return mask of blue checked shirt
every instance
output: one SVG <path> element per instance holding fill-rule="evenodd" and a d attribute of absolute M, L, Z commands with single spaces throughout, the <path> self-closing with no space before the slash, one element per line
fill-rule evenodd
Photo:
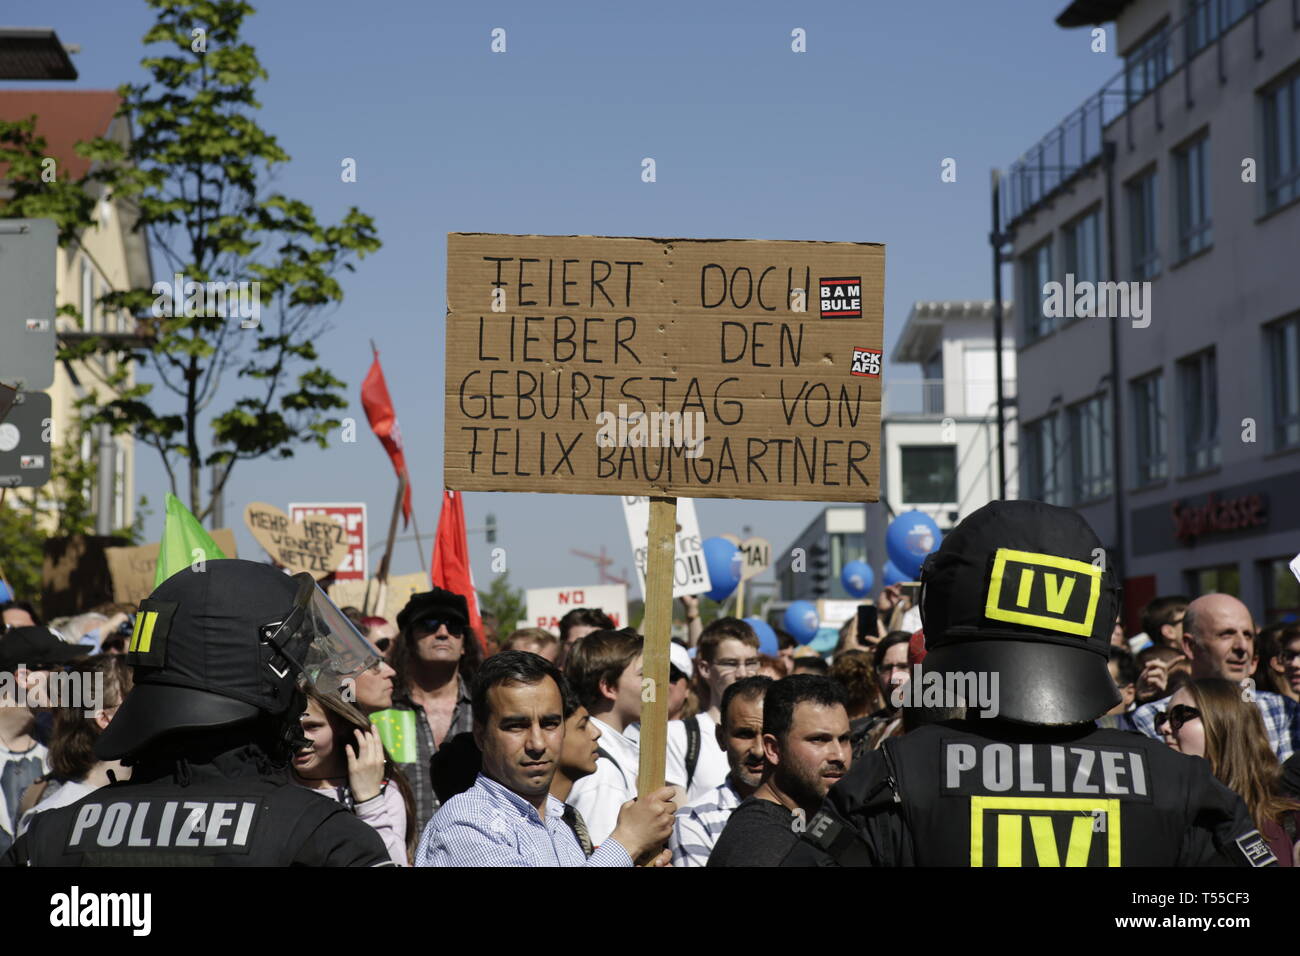
<path fill-rule="evenodd" d="M 1255 691 L 1256 703 L 1260 710 L 1270 745 L 1280 762 L 1284 762 L 1295 752 L 1300 749 L 1300 706 L 1295 701 L 1267 691 Z M 1171 696 L 1142 705 L 1132 714 L 1134 721 L 1141 732 L 1152 738 L 1163 739 L 1154 726 L 1157 712 L 1167 710 Z"/>
<path fill-rule="evenodd" d="M 679 811 L 676 816 L 670 843 L 673 867 L 704 867 L 731 813 L 741 803 L 741 797 L 732 785 L 730 775 L 727 779 L 704 797 Z"/>
<path fill-rule="evenodd" d="M 613 839 L 606 839 L 589 858 L 585 856 L 574 832 L 563 819 L 564 803 L 548 793 L 544 820 L 531 804 L 499 783 L 479 773 L 473 787 L 444 803 L 424 829 L 416 854 L 415 866 L 492 867 L 630 867 L 634 864 L 626 850 Z"/>

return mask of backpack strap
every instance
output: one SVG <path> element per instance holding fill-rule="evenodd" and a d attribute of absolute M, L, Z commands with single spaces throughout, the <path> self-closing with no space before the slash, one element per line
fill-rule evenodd
<path fill-rule="evenodd" d="M 598 745 L 597 752 L 598 757 L 603 757 L 611 762 L 619 772 L 623 780 L 624 787 L 627 788 L 627 776 L 618 762 L 608 751 Z"/>
<path fill-rule="evenodd" d="M 699 717 L 697 715 L 691 719 L 684 721 L 687 743 L 685 758 L 686 778 L 685 785 L 688 791 L 692 783 L 695 770 L 699 759 L 702 733 L 699 723 Z"/>

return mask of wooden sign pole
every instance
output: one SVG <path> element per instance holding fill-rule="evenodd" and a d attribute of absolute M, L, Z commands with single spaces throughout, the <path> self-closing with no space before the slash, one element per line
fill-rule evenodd
<path fill-rule="evenodd" d="M 408 479 L 406 474 L 402 473 L 399 477 L 398 489 L 391 518 L 387 541 L 383 557 L 376 578 L 379 585 L 379 591 L 375 605 L 378 609 L 384 607 L 385 586 L 388 578 L 392 552 L 395 541 L 398 519 L 401 513 Z M 366 598 L 362 606 L 368 615 L 376 612 L 369 606 L 370 596 L 370 586 L 368 582 Z"/>
<path fill-rule="evenodd" d="M 676 497 L 653 497 L 649 499 L 649 516 L 644 627 L 643 678 L 638 795 L 643 798 L 664 786 L 667 733 L 669 666 L 676 521 Z"/>

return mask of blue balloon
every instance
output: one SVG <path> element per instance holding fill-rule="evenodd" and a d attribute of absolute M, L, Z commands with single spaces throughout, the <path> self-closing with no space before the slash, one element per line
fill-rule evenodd
<path fill-rule="evenodd" d="M 893 561 L 886 561 L 882 573 L 882 581 L 885 586 L 889 586 L 910 580 L 894 565 Z"/>
<path fill-rule="evenodd" d="M 773 628 L 763 619 L 755 616 L 744 619 L 751 627 L 759 639 L 759 653 L 774 657 L 779 655 L 779 644 L 777 636 Z"/>
<path fill-rule="evenodd" d="M 874 582 L 874 575 L 872 569 L 862 560 L 853 560 L 844 565 L 841 575 L 841 583 L 848 594 L 855 598 L 861 598 L 867 596 L 873 588 Z"/>
<path fill-rule="evenodd" d="M 811 601 L 799 600 L 790 604 L 786 611 L 783 619 L 784 629 L 790 633 L 801 644 L 808 644 L 816 636 L 820 623 L 816 607 Z"/>
<path fill-rule="evenodd" d="M 735 544 L 722 537 L 710 537 L 701 542 L 713 589 L 706 592 L 706 596 L 717 603 L 723 601 L 733 593 L 739 583 L 742 567 L 743 557 Z"/>
<path fill-rule="evenodd" d="M 14 595 L 12 591 L 4 581 L 0 579 L 0 603 L 8 602 L 14 600 Z"/>
<path fill-rule="evenodd" d="M 899 515 L 889 526 L 886 532 L 886 549 L 895 567 L 906 576 L 905 580 L 917 580 L 925 557 L 938 548 L 942 540 L 942 534 L 936 523 L 927 515 L 919 511 L 913 510 Z"/>

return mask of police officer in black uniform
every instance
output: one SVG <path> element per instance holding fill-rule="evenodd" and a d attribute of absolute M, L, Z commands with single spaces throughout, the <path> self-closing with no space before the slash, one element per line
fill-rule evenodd
<path fill-rule="evenodd" d="M 218 866 L 389 866 L 389 856 L 378 834 L 340 804 L 290 782 L 287 767 L 296 750 L 305 743 L 300 726 L 306 682 L 333 693 L 375 661 L 377 654 L 306 573 L 290 577 L 265 564 L 231 559 L 176 573 L 141 604 L 126 658 L 135 670 L 135 685 L 94 747 L 100 759 L 121 759 L 131 767 L 131 777 L 98 790 L 69 807 L 42 812 L 0 862 L 10 865 L 57 866 L 213 865 Z"/>
<path fill-rule="evenodd" d="M 910 694 L 913 703 L 938 706 L 966 705 L 966 718 L 921 726 L 868 754 L 833 788 L 783 866 L 1122 866 L 1277 865 L 1240 798 L 1212 777 L 1208 762 L 1181 754 L 1143 735 L 1096 727 L 1094 721 L 1120 700 L 1107 666 L 1109 640 L 1120 596 L 1095 534 L 1078 513 L 1038 501 L 991 502 L 961 522 L 927 560 L 922 572 L 922 612 L 927 654 Z"/>

